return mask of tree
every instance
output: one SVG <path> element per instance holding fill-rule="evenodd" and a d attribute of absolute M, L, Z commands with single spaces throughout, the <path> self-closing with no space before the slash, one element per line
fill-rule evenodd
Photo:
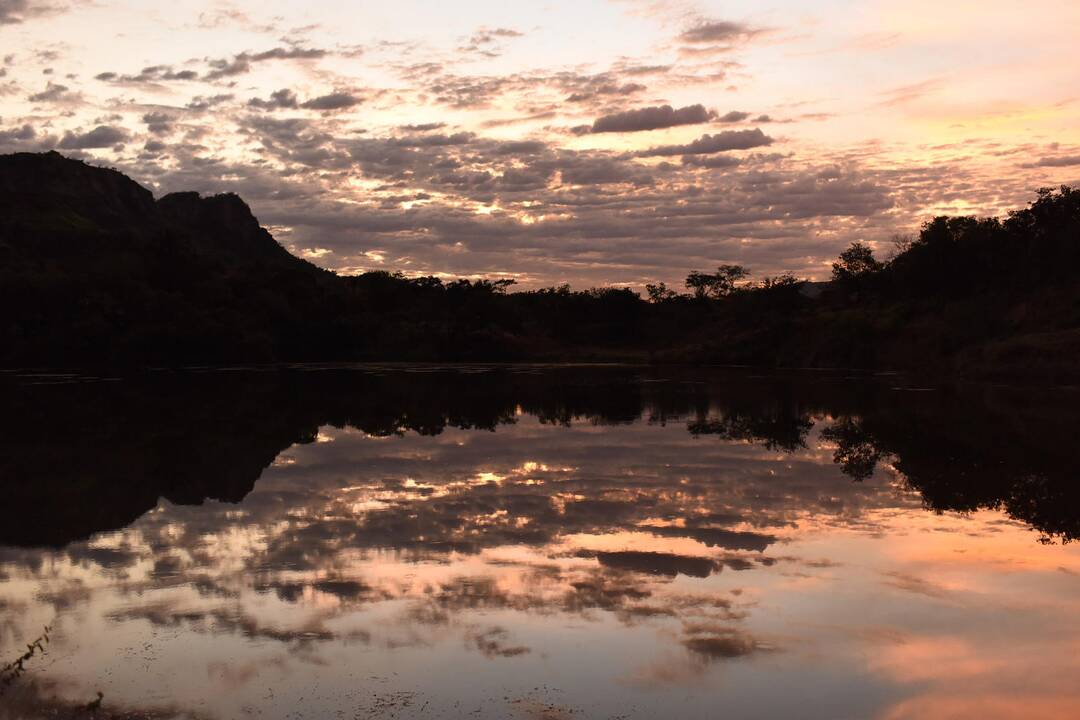
<path fill-rule="evenodd" d="M 762 279 L 759 285 L 760 289 L 765 290 L 771 290 L 779 288 L 790 288 L 802 284 L 800 280 L 790 273 L 784 273 L 775 277 L 767 276 Z"/>
<path fill-rule="evenodd" d="M 716 273 L 705 273 L 698 271 L 691 272 L 687 277 L 685 283 L 686 287 L 691 290 L 697 299 L 718 299 L 729 295 L 736 290 L 736 283 L 749 275 L 749 271 L 741 265 L 726 265 L 719 265 Z"/>
<path fill-rule="evenodd" d="M 676 292 L 668 288 L 664 282 L 656 284 L 646 284 L 646 291 L 650 302 L 658 304 L 669 301 L 678 296 Z"/>
<path fill-rule="evenodd" d="M 873 251 L 869 246 L 861 242 L 853 242 L 850 247 L 840 254 L 837 262 L 832 264 L 832 276 L 834 281 L 847 281 L 859 278 L 880 270 L 884 266 L 874 258 Z"/>
<path fill-rule="evenodd" d="M 886 264 L 909 251 L 915 244 L 917 240 L 912 234 L 906 234 L 896 233 L 890 239 L 892 247 L 886 257 Z"/>

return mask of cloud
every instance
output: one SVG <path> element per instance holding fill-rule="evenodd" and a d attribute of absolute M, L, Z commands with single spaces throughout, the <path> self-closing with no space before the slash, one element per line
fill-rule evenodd
<path fill-rule="evenodd" d="M 471 44 L 476 45 L 492 43 L 501 38 L 511 38 L 522 37 L 524 33 L 508 28 L 495 28 L 493 29 L 481 28 L 470 39 Z"/>
<path fill-rule="evenodd" d="M 739 166 L 744 162 L 741 158 L 728 155 L 719 154 L 710 156 L 692 155 L 684 155 L 681 160 L 682 164 L 689 167 L 697 167 L 711 169 L 725 169 Z"/>
<path fill-rule="evenodd" d="M 444 128 L 447 124 L 444 122 L 430 122 L 432 123 L 410 124 L 402 125 L 400 128 L 407 131 L 418 132 L 425 132 Z"/>
<path fill-rule="evenodd" d="M 211 81 L 233 76 L 244 74 L 250 71 L 251 64 L 248 56 L 244 55 L 240 55 L 231 60 L 223 59 L 210 60 L 208 64 L 212 70 L 205 75 L 205 79 Z"/>
<path fill-rule="evenodd" d="M 183 70 L 177 71 L 167 65 L 146 66 L 138 74 L 120 74 L 109 71 L 100 73 L 94 76 L 99 81 L 118 84 L 147 85 L 168 81 L 192 81 L 200 79 L 198 72 L 191 70 Z"/>
<path fill-rule="evenodd" d="M 313 98 L 301 104 L 301 108 L 323 111 L 330 111 L 344 109 L 354 106 L 362 102 L 361 99 L 347 92 L 337 92 Z"/>
<path fill-rule="evenodd" d="M 296 94 L 292 91 L 288 89 L 281 89 L 271 93 L 269 100 L 263 100 L 259 98 L 253 98 L 248 101 L 248 106 L 267 110 L 286 109 L 296 109 L 298 106 L 298 100 Z"/>
<path fill-rule="evenodd" d="M 393 140 L 393 144 L 402 147 L 427 147 L 444 146 L 465 145 L 476 139 L 476 134 L 471 132 L 461 132 L 448 135 L 440 134 L 411 135 Z"/>
<path fill-rule="evenodd" d="M 706 134 L 688 144 L 660 146 L 638 152 L 637 155 L 641 157 L 709 154 L 734 150 L 742 150 L 771 145 L 775 140 L 756 128 L 751 130 L 725 131 L 714 134 Z"/>
<path fill-rule="evenodd" d="M 125 142 L 129 139 L 129 134 L 121 128 L 101 125 L 86 133 L 79 133 L 67 132 L 60 141 L 59 147 L 65 149 L 85 149 L 110 147 Z"/>
<path fill-rule="evenodd" d="M 627 96 L 643 92 L 648 88 L 640 83 L 628 83 L 620 84 L 616 82 L 597 83 L 594 87 L 575 91 L 566 98 L 567 102 L 579 103 L 594 100 L 606 96 Z"/>
<path fill-rule="evenodd" d="M 1080 155 L 1066 155 L 1068 156 L 1041 157 L 1037 162 L 1022 165 L 1022 167 L 1029 168 L 1045 168 L 1068 167 L 1080 165 Z"/>
<path fill-rule="evenodd" d="M 759 28 L 754 28 L 742 23 L 727 21 L 702 21 L 679 34 L 679 41 L 696 44 L 723 43 L 731 44 L 749 39 L 764 31 Z"/>
<path fill-rule="evenodd" d="M 244 52 L 234 56 L 231 60 L 226 58 L 208 60 L 208 64 L 211 69 L 204 77 L 208 80 L 216 80 L 244 74 L 250 71 L 252 64 L 272 60 L 306 60 L 323 58 L 330 54 L 327 50 L 316 48 L 305 48 L 297 46 L 279 47 L 257 53 Z"/>
<path fill-rule="evenodd" d="M 697 104 L 677 109 L 667 105 L 630 110 L 603 116 L 595 120 L 591 128 L 591 133 L 620 132 L 637 132 L 685 125 L 705 123 L 715 118 L 715 113 L 707 110 L 703 105 Z"/>
<path fill-rule="evenodd" d="M 163 135 L 171 132 L 175 118 L 171 115 L 157 111 L 144 114 L 142 120 L 147 126 L 149 132 L 155 135 Z"/>
<path fill-rule="evenodd" d="M 43 2 L 39 0 L 0 0 L 0 26 L 21 23 L 29 19 L 59 13 L 64 11 L 68 8 L 56 2 Z"/>
<path fill-rule="evenodd" d="M 200 112 L 205 111 L 228 102 L 235 98 L 233 94 L 217 94 L 212 96 L 195 96 L 185 107 L 189 110 Z"/>
<path fill-rule="evenodd" d="M 305 48 L 296 46 L 286 48 L 282 47 L 277 47 L 270 50 L 244 56 L 255 62 L 260 62 L 268 60 L 309 59 L 319 59 L 329 55 L 328 51 L 318 48 Z"/>
<path fill-rule="evenodd" d="M 751 113 L 739 111 L 731 111 L 715 119 L 719 122 L 724 123 L 733 123 L 740 122 L 749 118 L 750 114 Z"/>
<path fill-rule="evenodd" d="M 30 124 L 24 124 L 23 126 L 9 130 L 0 130 L 0 146 L 33 139 L 37 135 L 35 130 Z"/>
<path fill-rule="evenodd" d="M 66 86 L 48 81 L 45 90 L 29 96 L 28 100 L 32 102 L 53 102 L 57 103 L 78 101 L 82 98 L 79 93 L 71 91 Z"/>
<path fill-rule="evenodd" d="M 498 57 L 500 53 L 497 44 L 498 40 L 521 37 L 524 33 L 508 28 L 479 28 L 468 40 L 465 44 L 458 48 L 462 53 L 476 53 L 489 58 Z"/>
<path fill-rule="evenodd" d="M 253 20 L 248 14 L 236 9 L 218 9 L 207 12 L 201 12 L 198 17 L 197 26 L 203 29 L 213 29 L 233 25 L 255 32 L 270 33 L 277 31 L 277 26 L 273 23 L 259 23 Z"/>
<path fill-rule="evenodd" d="M 563 183 L 573 185 L 597 185 L 623 183 L 638 185 L 648 185 L 654 181 L 651 171 L 639 165 L 614 158 L 579 154 L 569 156 L 560 161 L 559 166 Z"/>

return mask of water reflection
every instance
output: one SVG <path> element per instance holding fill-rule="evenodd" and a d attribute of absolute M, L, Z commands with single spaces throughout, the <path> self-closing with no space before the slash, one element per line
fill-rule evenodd
<path fill-rule="evenodd" d="M 0 473 L 5 489 L 0 532 L 0 658 L 14 657 L 49 624 L 53 629 L 48 651 L 0 700 L 11 716 L 78 712 L 103 691 L 102 712 L 227 718 L 255 714 L 270 717 L 714 717 L 720 706 L 729 717 L 1022 717 L 1025 702 L 1043 717 L 1075 716 L 1080 562 L 1073 545 L 1079 516 L 1070 441 L 1077 414 L 1067 394 L 1042 398 L 995 388 L 914 392 L 887 380 L 620 369 L 298 369 L 290 371 L 162 374 L 119 382 L 7 383 Z"/>

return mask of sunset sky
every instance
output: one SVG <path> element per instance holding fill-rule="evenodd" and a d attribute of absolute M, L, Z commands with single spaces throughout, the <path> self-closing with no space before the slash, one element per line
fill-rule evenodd
<path fill-rule="evenodd" d="M 835 255 L 853 240 L 869 241 L 885 256 L 895 233 L 910 233 L 935 213 L 996 214 L 1024 205 L 1037 187 L 1080 182 L 1080 4 L 1074 0 L 872 0 L 653 2 L 644 0 L 327 2 L 172 0 L 0 0 L 0 152 L 53 150 L 120 169 L 155 191 L 237 192 L 284 246 L 320 265 L 343 272 L 383 269 L 414 275 L 515 277 L 525 288 L 567 282 L 576 285 L 680 283 L 687 271 L 731 261 L 749 266 L 755 278 L 787 271 L 805 277 L 824 278 Z"/>

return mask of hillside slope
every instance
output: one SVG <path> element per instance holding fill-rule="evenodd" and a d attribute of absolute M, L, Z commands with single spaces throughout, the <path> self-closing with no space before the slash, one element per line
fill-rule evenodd
<path fill-rule="evenodd" d="M 235 194 L 202 198 L 194 193 L 178 193 L 155 200 L 152 193 L 120 173 L 48 153 L 0 156 L 0 338 L 5 339 L 0 359 L 9 364 L 69 365 L 134 360 L 141 362 L 226 361 L 302 355 L 324 350 L 311 335 L 310 315 L 340 307 L 345 290 L 337 277 L 291 255 L 260 227 L 247 205 Z"/>

